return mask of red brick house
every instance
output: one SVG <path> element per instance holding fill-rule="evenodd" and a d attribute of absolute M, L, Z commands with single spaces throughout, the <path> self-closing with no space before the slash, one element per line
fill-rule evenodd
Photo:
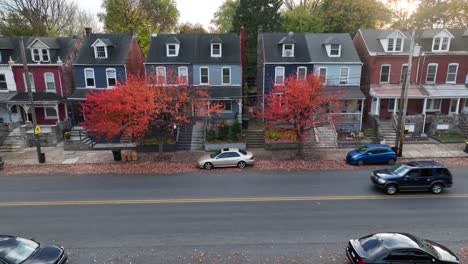
<path fill-rule="evenodd" d="M 77 52 L 81 45 L 81 41 L 77 38 L 62 37 L 58 38 L 42 37 L 24 37 L 24 43 L 26 50 L 26 54 L 33 95 L 38 125 L 54 125 L 68 118 L 68 112 L 66 99 L 72 92 L 74 88 L 73 83 L 73 73 L 72 64 Z M 32 120 L 29 99 L 27 92 L 26 83 L 20 52 L 20 37 L 11 37 L 9 40 L 14 48 L 10 54 L 9 63 L 11 67 L 16 85 L 16 94 L 8 102 L 9 107 L 11 112 L 21 114 L 22 121 L 27 122 Z"/>
<path fill-rule="evenodd" d="M 468 29 L 434 29 L 432 30 L 417 30 L 415 36 L 415 43 L 408 95 L 408 107 L 406 123 L 414 133 L 428 133 L 438 124 L 443 123 L 454 125 L 461 114 L 468 113 Z M 408 59 L 411 33 L 398 30 L 378 30 L 360 29 L 353 40 L 359 55 L 364 64 L 361 83 L 363 91 L 367 97 L 366 111 L 369 118 L 375 118 L 382 122 L 389 121 L 396 116 L 402 86 L 408 67 Z"/>

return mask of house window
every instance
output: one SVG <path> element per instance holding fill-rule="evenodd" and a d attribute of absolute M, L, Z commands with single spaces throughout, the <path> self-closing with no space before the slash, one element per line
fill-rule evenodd
<path fill-rule="evenodd" d="M 282 85 L 284 84 L 285 72 L 285 68 L 283 67 L 276 67 L 275 70 L 275 85 Z"/>
<path fill-rule="evenodd" d="M 388 39 L 388 42 L 387 51 L 393 51 L 394 49 L 394 40 L 395 39 L 392 38 Z"/>
<path fill-rule="evenodd" d="M 221 48 L 223 46 L 219 43 L 212 43 L 211 46 L 211 57 L 220 57 L 222 56 L 222 52 Z"/>
<path fill-rule="evenodd" d="M 402 38 L 396 38 L 395 45 L 395 51 L 402 51 Z"/>
<path fill-rule="evenodd" d="M 200 84 L 209 84 L 209 68 L 207 67 L 201 67 L 200 70 Z"/>
<path fill-rule="evenodd" d="M 341 48 L 339 44 L 331 44 L 330 51 L 330 56 L 340 56 L 340 48 Z"/>
<path fill-rule="evenodd" d="M 401 52 L 402 50 L 403 44 L 402 46 L 403 40 L 402 38 L 389 38 L 388 41 L 387 48 L 387 52 Z"/>
<path fill-rule="evenodd" d="M 456 83 L 456 79 L 458 70 L 458 64 L 456 63 L 452 63 L 448 65 L 447 78 L 446 83 Z"/>
<path fill-rule="evenodd" d="M 327 79 L 327 68 L 319 68 L 319 76 L 322 80 L 322 83 L 326 83 Z"/>
<path fill-rule="evenodd" d="M 430 84 L 434 84 L 436 80 L 436 76 L 437 70 L 438 65 L 436 64 L 429 64 L 428 66 L 426 79 L 426 83 Z"/>
<path fill-rule="evenodd" d="M 284 57 L 294 57 L 294 45 L 292 44 L 283 44 L 283 48 L 282 55 Z"/>
<path fill-rule="evenodd" d="M 107 58 L 107 51 L 106 46 L 95 46 L 95 54 L 96 58 Z"/>
<path fill-rule="evenodd" d="M 349 68 L 345 67 L 342 67 L 340 70 L 340 80 L 339 84 L 342 85 L 344 85 L 348 83 Z"/>
<path fill-rule="evenodd" d="M 223 112 L 232 112 L 232 101 L 230 100 L 214 100 L 210 102 L 212 103 L 210 104 L 216 105 L 220 105 L 220 108 L 221 106 Z"/>
<path fill-rule="evenodd" d="M 29 77 L 31 90 L 34 92 L 35 90 L 35 82 L 33 77 L 33 73 L 29 72 Z M 28 91 L 26 76 L 23 72 L 23 77 L 25 86 L 25 90 Z"/>
<path fill-rule="evenodd" d="M 50 107 L 44 107 L 45 118 L 48 119 L 56 119 L 58 117 L 57 112 L 55 109 L 56 108 Z"/>
<path fill-rule="evenodd" d="M 5 74 L 0 74 L 0 90 L 7 90 L 8 87 L 7 86 L 6 78 Z"/>
<path fill-rule="evenodd" d="M 42 49 L 41 54 L 42 52 L 42 57 L 41 61 L 45 62 L 49 62 L 50 61 L 49 50 L 47 49 Z"/>
<path fill-rule="evenodd" d="M 426 107 L 426 111 L 440 111 L 441 107 L 441 99 L 428 99 L 427 102 Z"/>
<path fill-rule="evenodd" d="M 85 75 L 86 87 L 95 87 L 95 82 L 94 69 L 88 68 L 84 70 Z"/>
<path fill-rule="evenodd" d="M 107 85 L 109 87 L 115 87 L 116 85 L 116 69 L 112 68 L 108 68 L 110 69 L 106 69 Z"/>
<path fill-rule="evenodd" d="M 56 89 L 54 75 L 53 73 L 49 72 L 50 73 L 45 73 L 44 75 L 46 87 L 46 91 L 55 92 L 56 92 Z"/>
<path fill-rule="evenodd" d="M 167 57 L 173 57 L 178 56 L 178 51 L 179 49 L 177 44 L 167 44 Z"/>
<path fill-rule="evenodd" d="M 161 66 L 160 66 L 156 68 L 156 80 L 158 84 L 166 84 L 166 68 Z"/>
<path fill-rule="evenodd" d="M 408 70 L 408 65 L 402 65 L 402 66 L 401 74 L 400 83 L 404 83 L 406 81 Z"/>
<path fill-rule="evenodd" d="M 434 38 L 433 41 L 432 51 L 448 51 L 450 42 L 450 39 L 447 37 L 440 37 L 438 38 Z"/>
<path fill-rule="evenodd" d="M 381 66 L 380 83 L 389 83 L 390 79 L 390 70 L 391 66 L 389 65 L 383 65 Z"/>
<path fill-rule="evenodd" d="M 305 80 L 307 75 L 307 68 L 302 66 L 297 68 L 297 80 Z"/>
<path fill-rule="evenodd" d="M 179 67 L 178 70 L 178 74 L 180 84 L 181 83 L 188 83 L 188 68 L 184 66 L 183 67 Z"/>
<path fill-rule="evenodd" d="M 232 83 L 231 82 L 231 68 L 227 67 L 223 68 L 222 69 L 222 83 L 223 85 L 228 84 Z"/>
<path fill-rule="evenodd" d="M 399 99 L 388 99 L 388 112 L 394 112 L 394 110 L 395 108 L 397 113 L 399 110 Z M 395 105 L 396 102 L 396 107 Z"/>

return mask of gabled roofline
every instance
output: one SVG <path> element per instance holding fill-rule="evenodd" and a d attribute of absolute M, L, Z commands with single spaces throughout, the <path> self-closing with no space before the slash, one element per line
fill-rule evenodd
<path fill-rule="evenodd" d="M 96 42 L 100 41 L 100 42 L 104 44 L 104 46 L 106 46 L 107 48 L 108 45 L 102 41 L 102 40 L 98 38 L 99 39 L 95 39 L 97 40 L 91 45 L 91 47 L 95 47 Z"/>
<path fill-rule="evenodd" d="M 37 37 L 31 42 L 31 44 L 27 46 L 28 49 L 32 47 L 31 46 L 37 42 L 38 41 L 40 42 L 45 46 L 50 49 L 50 47 L 43 42 Z"/>
<path fill-rule="evenodd" d="M 451 38 L 455 38 L 455 36 L 449 31 L 447 30 L 449 29 L 443 28 L 442 31 L 437 34 L 436 35 L 436 36 L 445 31 Z"/>
<path fill-rule="evenodd" d="M 407 37 L 401 30 L 397 29 L 395 30 L 394 30 L 385 37 L 386 38 L 388 38 L 388 36 L 396 32 L 398 32 L 402 35 L 404 39 L 407 39 Z M 379 37 L 378 37 L 377 39 L 384 39 Z"/>
<path fill-rule="evenodd" d="M 365 46 L 369 56 L 374 56 L 376 55 L 372 55 L 370 50 L 369 49 L 365 39 L 363 36 L 361 29 L 359 29 L 358 32 L 361 37 L 362 40 Z"/>

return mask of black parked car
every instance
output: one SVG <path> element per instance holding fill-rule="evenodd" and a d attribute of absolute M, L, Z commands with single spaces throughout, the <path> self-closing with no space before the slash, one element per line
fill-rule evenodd
<path fill-rule="evenodd" d="M 432 241 L 421 239 L 409 234 L 401 233 L 377 233 L 358 239 L 354 239 L 350 240 L 346 249 L 346 254 L 351 263 L 356 264 L 393 264 L 416 263 L 439 264 L 456 264 L 460 263 L 459 259 L 454 253 L 444 246 Z"/>
<path fill-rule="evenodd" d="M 4 166 L 4 162 L 1 156 L 0 157 L 0 168 L 1 170 Z"/>
<path fill-rule="evenodd" d="M 393 166 L 389 169 L 379 170 L 375 170 L 371 176 L 371 180 L 376 187 L 384 190 L 387 194 L 392 195 L 399 191 L 412 190 L 429 190 L 435 194 L 440 194 L 444 188 L 451 187 L 453 183 L 453 178 L 449 170 L 443 165 L 434 161 L 415 161 Z"/>
<path fill-rule="evenodd" d="M 63 247 L 58 245 L 42 244 L 32 240 L 19 237 L 0 235 L 0 264 L 62 264 L 67 262 L 68 257 Z"/>

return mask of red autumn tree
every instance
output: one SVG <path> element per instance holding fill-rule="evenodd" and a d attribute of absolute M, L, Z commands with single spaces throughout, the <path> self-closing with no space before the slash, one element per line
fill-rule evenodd
<path fill-rule="evenodd" d="M 150 77 L 129 76 L 124 84 L 119 84 L 113 89 L 94 92 L 87 96 L 87 101 L 82 104 L 86 120 L 82 125 L 87 131 L 94 131 L 99 137 L 108 137 L 126 135 L 137 141 L 141 140 L 156 128 L 160 131 L 159 135 L 169 136 L 176 127 L 191 121 L 192 116 L 185 111 L 189 109 L 198 109 L 198 116 L 206 116 L 220 111 L 219 106 L 214 106 L 208 109 L 207 104 L 209 97 L 207 90 L 203 88 L 195 88 L 188 84 L 186 79 L 172 79 L 178 85 L 168 85 L 166 79 Z"/>
<path fill-rule="evenodd" d="M 330 109 L 336 109 L 338 105 L 337 95 L 330 95 L 325 93 L 325 89 L 321 78 L 310 74 L 303 80 L 297 80 L 296 75 L 292 75 L 287 78 L 283 85 L 276 85 L 272 91 L 265 97 L 265 107 L 262 112 L 263 116 L 268 126 L 278 130 L 285 130 L 293 132 L 299 141 L 298 156 L 302 157 L 304 148 L 304 140 L 306 132 L 312 129 L 318 124 L 333 121 L 334 117 L 330 112 Z"/>

